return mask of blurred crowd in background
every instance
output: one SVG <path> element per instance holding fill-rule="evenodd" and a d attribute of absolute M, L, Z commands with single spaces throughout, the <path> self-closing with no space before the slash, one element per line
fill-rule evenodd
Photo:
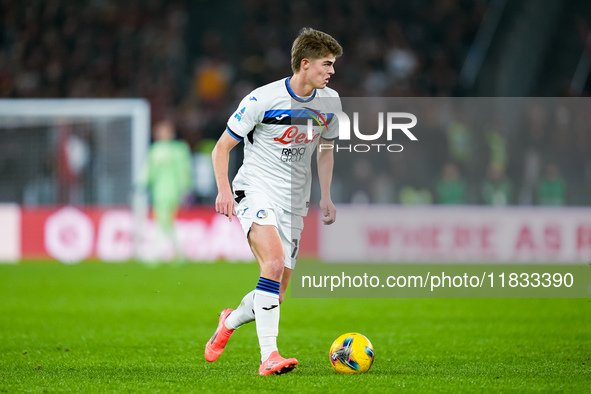
<path fill-rule="evenodd" d="M 150 101 L 153 123 L 166 118 L 174 120 L 179 138 L 187 142 L 194 153 L 208 152 L 240 100 L 257 86 L 291 75 L 290 60 L 291 44 L 301 27 L 310 26 L 327 32 L 335 37 L 344 48 L 344 55 L 335 63 L 336 74 L 329 84 L 344 97 L 449 97 L 475 94 L 462 84 L 460 74 L 492 2 L 488 0 L 420 0 L 416 1 L 356 0 L 325 2 L 306 0 L 250 0 L 235 2 L 136 0 L 30 0 L 23 2 L 0 0 L 0 98 L 107 98 L 140 97 Z M 338 202 L 516 204 L 588 204 L 587 193 L 591 184 L 590 139 L 585 131 L 590 119 L 563 107 L 550 112 L 532 105 L 524 128 L 509 132 L 493 127 L 488 130 L 475 129 L 451 115 L 448 122 L 421 139 L 424 157 L 436 150 L 440 152 L 426 169 L 404 163 L 404 154 L 390 164 L 391 172 L 376 174 L 356 155 L 348 165 L 355 177 L 373 181 L 362 197 L 348 186 L 334 199 Z M 209 202 L 213 197 L 201 194 L 196 202 Z M 409 162 L 423 160 L 421 154 L 411 155 Z"/>
<path fill-rule="evenodd" d="M 20 2 L 1 0 L 0 6 L 0 95 L 4 98 L 105 98 L 140 97 L 147 98 L 156 109 L 163 107 L 173 109 L 178 105 L 184 93 L 179 89 L 185 82 L 184 71 L 187 61 L 184 37 L 188 17 L 183 2 L 143 1 L 101 1 L 35 0 Z M 154 116 L 162 116 L 156 111 Z"/>
<path fill-rule="evenodd" d="M 411 129 L 419 141 L 409 141 L 400 131 L 391 143 L 401 144 L 405 148 L 399 153 L 389 153 L 384 146 L 380 152 L 362 147 L 355 153 L 349 153 L 347 141 L 337 141 L 337 146 L 344 146 L 337 155 L 334 185 L 340 202 L 368 203 L 437 204 L 533 205 L 556 206 L 589 204 L 589 186 L 591 182 L 591 136 L 588 129 L 591 122 L 591 101 L 572 98 L 457 98 L 406 98 L 403 103 L 394 101 L 387 107 L 411 111 L 421 122 Z M 366 124 L 358 128 L 365 134 L 373 134 L 377 128 Z M 377 110 L 360 112 L 365 117 L 376 117 Z M 364 145 L 368 141 L 356 141 Z"/>

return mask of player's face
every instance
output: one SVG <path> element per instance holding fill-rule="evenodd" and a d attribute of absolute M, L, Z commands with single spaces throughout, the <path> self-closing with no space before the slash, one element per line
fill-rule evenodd
<path fill-rule="evenodd" d="M 307 72 L 307 79 L 311 86 L 315 89 L 321 89 L 325 88 L 328 83 L 331 76 L 335 73 L 334 68 L 335 56 L 331 54 L 329 56 L 322 58 L 309 61 Z"/>

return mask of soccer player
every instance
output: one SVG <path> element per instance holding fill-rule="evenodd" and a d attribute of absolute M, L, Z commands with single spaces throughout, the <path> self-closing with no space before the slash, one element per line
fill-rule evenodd
<path fill-rule="evenodd" d="M 165 120 L 154 125 L 153 131 L 156 142 L 151 146 L 148 157 L 147 173 L 145 177 L 145 182 L 151 192 L 153 211 L 157 227 L 157 253 L 159 258 L 167 242 L 172 242 L 177 258 L 181 252 L 174 229 L 174 220 L 182 198 L 189 190 L 191 185 L 191 160 L 189 148 L 186 143 L 174 140 L 175 128 L 171 121 Z"/>
<path fill-rule="evenodd" d="M 220 356 L 234 330 L 254 319 L 261 352 L 260 375 L 280 374 L 293 370 L 299 362 L 294 358 L 285 359 L 278 354 L 277 343 L 280 306 L 294 269 L 303 223 L 309 204 L 311 177 L 311 158 L 319 143 L 322 148 L 317 151 L 318 174 L 321 191 L 320 207 L 325 225 L 335 222 L 336 212 L 330 193 L 334 160 L 332 147 L 338 135 L 337 118 L 322 110 L 322 100 L 338 101 L 338 94 L 326 86 L 334 72 L 335 59 L 342 54 L 342 48 L 331 35 L 309 28 L 303 28 L 292 45 L 291 60 L 293 76 L 269 84 L 256 89 L 244 98 L 236 111 L 229 119 L 226 130 L 219 139 L 212 153 L 213 166 L 218 190 L 215 206 L 217 211 L 232 220 L 232 216 L 237 216 L 244 230 L 253 253 L 260 266 L 260 277 L 255 289 L 246 295 L 236 310 L 226 309 L 222 311 L 216 331 L 206 345 L 205 358 L 212 363 Z M 233 193 L 228 178 L 229 153 L 240 141 L 244 141 L 244 161 L 232 183 Z M 313 128 L 306 114 L 318 121 Z M 295 109 L 295 104 L 301 105 L 301 109 Z"/>

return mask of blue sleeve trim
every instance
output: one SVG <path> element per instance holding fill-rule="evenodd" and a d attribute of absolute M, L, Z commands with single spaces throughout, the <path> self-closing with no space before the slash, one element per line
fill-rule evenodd
<path fill-rule="evenodd" d="M 227 126 L 226 130 L 232 137 L 236 139 L 236 140 L 243 141 L 243 139 L 245 138 L 241 137 L 234 132 Z"/>

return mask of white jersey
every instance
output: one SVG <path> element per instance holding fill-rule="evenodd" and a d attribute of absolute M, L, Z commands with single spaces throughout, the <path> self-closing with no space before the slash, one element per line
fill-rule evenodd
<path fill-rule="evenodd" d="M 234 192 L 238 200 L 247 193 L 262 193 L 286 211 L 303 216 L 307 215 L 311 185 L 311 159 L 321 136 L 325 140 L 335 140 L 338 136 L 338 126 L 336 117 L 329 110 L 330 108 L 341 109 L 337 92 L 329 88 L 317 89 L 310 97 L 302 98 L 295 95 L 289 84 L 290 77 L 269 84 L 256 89 L 242 100 L 237 110 L 229 119 L 226 131 L 233 137 L 239 140 L 244 140 L 244 161 L 232 183 Z"/>

